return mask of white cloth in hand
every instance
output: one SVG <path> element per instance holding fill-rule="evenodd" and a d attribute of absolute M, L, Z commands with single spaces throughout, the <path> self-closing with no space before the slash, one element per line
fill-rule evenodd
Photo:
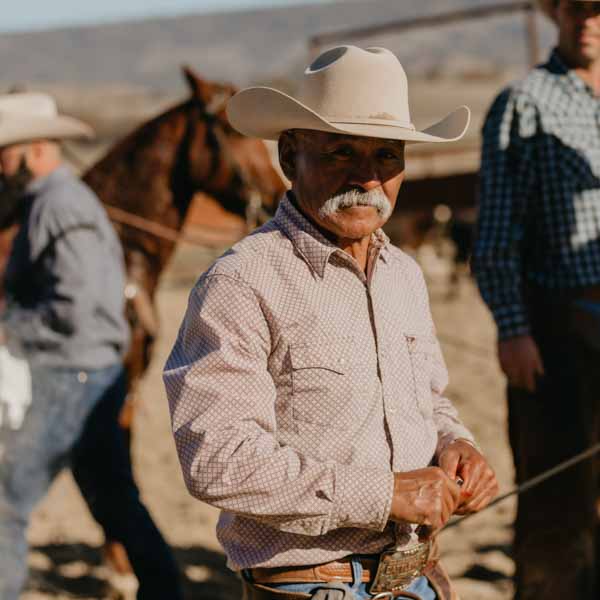
<path fill-rule="evenodd" d="M 30 369 L 27 361 L 23 357 L 13 355 L 6 345 L 0 347 L 0 427 L 8 427 L 14 430 L 20 429 L 32 398 L 32 386 Z"/>

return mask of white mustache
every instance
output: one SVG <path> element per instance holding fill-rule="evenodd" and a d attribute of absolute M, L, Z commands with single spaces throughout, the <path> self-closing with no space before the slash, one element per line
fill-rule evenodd
<path fill-rule="evenodd" d="M 380 217 L 387 220 L 390 216 L 392 212 L 392 207 L 386 195 L 381 189 L 378 188 L 373 190 L 364 192 L 354 189 L 349 191 L 332 197 L 327 200 L 319 210 L 318 213 L 321 218 L 326 218 L 341 210 L 357 206 L 371 206 L 377 209 Z"/>

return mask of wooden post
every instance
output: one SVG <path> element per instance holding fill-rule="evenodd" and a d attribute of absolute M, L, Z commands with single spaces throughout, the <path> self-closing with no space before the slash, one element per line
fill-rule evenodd
<path fill-rule="evenodd" d="M 527 32 L 528 54 L 528 58 L 530 67 L 533 67 L 539 63 L 540 59 L 538 26 L 536 10 L 532 3 L 529 7 L 525 9 L 525 13 Z"/>

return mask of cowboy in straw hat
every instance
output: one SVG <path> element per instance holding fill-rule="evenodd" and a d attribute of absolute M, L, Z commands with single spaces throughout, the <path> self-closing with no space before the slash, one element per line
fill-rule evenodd
<path fill-rule="evenodd" d="M 58 140 L 62 139 L 89 138 L 93 136 L 93 130 L 85 123 L 69 116 L 59 114 L 55 101 L 51 96 L 39 93 L 14 93 L 0 96 L 0 147 L 41 139 Z"/>
<path fill-rule="evenodd" d="M 597 217 L 600 204 L 600 2 L 589 0 L 562 0 L 543 4 L 558 26 L 558 43 L 547 62 L 501 93 L 491 108 L 484 127 L 480 185 L 479 233 L 472 264 L 483 297 L 494 315 L 498 330 L 498 353 L 501 366 L 508 379 L 509 425 L 518 482 L 523 482 L 599 441 L 600 403 L 598 394 L 600 351 L 600 223 Z M 516 595 L 521 600 L 551 597 L 597 599 L 600 570 L 600 539 L 597 527 L 598 482 L 594 462 L 586 462 L 520 497 L 515 529 Z"/>
<path fill-rule="evenodd" d="M 92 129 L 81 121 L 59 114 L 54 100 L 46 94 L 23 93 L 0 96 L 0 202 L 4 226 L 18 220 L 22 225 L 14 240 L 4 278 L 6 308 L 1 316 L 6 347 L 13 353 L 16 347 L 25 357 L 31 371 L 31 402 L 23 403 L 18 419 L 2 419 L 0 433 L 0 599 L 17 600 L 27 575 L 26 529 L 31 510 L 44 495 L 66 458 L 70 458 L 74 476 L 90 509 L 110 538 L 124 544 L 140 582 L 138 599 L 165 598 L 163 585 L 168 585 L 169 598 L 180 598 L 177 570 L 169 550 L 142 503 L 132 475 L 128 448 L 118 424 L 118 414 L 126 395 L 123 357 L 129 342 L 129 327 L 124 316 L 125 273 L 121 245 L 106 214 L 95 194 L 62 163 L 60 140 L 91 137 Z M 4 406 L 0 396 L 0 414 L 15 414 L 14 405 Z"/>
<path fill-rule="evenodd" d="M 252 88 L 239 92 L 227 105 L 231 124 L 244 134 L 278 140 L 281 166 L 292 184 L 273 220 L 234 247 L 200 278 L 164 373 L 178 452 L 190 493 L 223 510 L 217 530 L 232 569 L 243 572 L 246 600 L 285 598 L 344 599 L 420 597 L 424 600 L 457 598 L 434 552 L 435 535 L 453 513 L 470 513 L 485 507 L 497 491 L 496 478 L 448 399 L 442 395 L 448 376 L 433 328 L 423 277 L 415 262 L 390 243 L 381 228 L 391 214 L 404 177 L 404 143 L 452 141 L 463 136 L 470 116 L 465 107 L 424 131 L 417 130 L 410 119 L 407 78 L 397 58 L 387 49 L 344 46 L 325 51 L 307 69 L 296 97 L 268 88 Z"/>

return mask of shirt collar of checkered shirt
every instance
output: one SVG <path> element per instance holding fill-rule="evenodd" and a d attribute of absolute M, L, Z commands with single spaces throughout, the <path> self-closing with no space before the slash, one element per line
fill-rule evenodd
<path fill-rule="evenodd" d="M 297 250 L 299 254 L 320 277 L 324 278 L 325 268 L 332 255 L 336 253 L 343 253 L 343 251 L 324 236 L 294 205 L 290 199 L 292 192 L 288 191 L 279 204 L 274 220 L 279 229 L 289 238 Z M 381 228 L 372 234 L 370 247 L 380 249 L 379 257 L 386 263 L 390 249 L 390 240 Z"/>
<path fill-rule="evenodd" d="M 566 78 L 577 91 L 591 91 L 591 89 L 579 75 L 565 63 L 559 52 L 558 48 L 554 48 L 550 56 L 548 64 L 552 72 L 556 74 L 565 76 Z"/>

